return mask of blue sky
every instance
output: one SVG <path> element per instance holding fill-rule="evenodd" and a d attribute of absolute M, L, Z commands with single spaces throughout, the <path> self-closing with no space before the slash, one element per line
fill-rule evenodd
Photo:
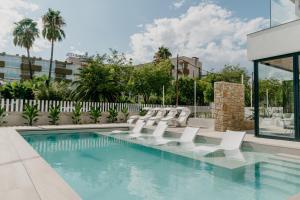
<path fill-rule="evenodd" d="M 91 54 L 107 52 L 110 47 L 125 53 L 137 62 L 144 62 L 151 59 L 156 48 L 161 45 L 168 46 L 174 55 L 178 53 L 188 56 L 197 56 L 210 68 L 217 68 L 225 64 L 246 64 L 245 49 L 245 35 L 266 25 L 269 17 L 269 0 L 219 0 L 211 1 L 189 0 L 74 0 L 0 0 L 0 25 L 5 28 L 0 33 L 0 51 L 5 51 L 12 54 L 17 53 L 23 54 L 24 50 L 13 46 L 11 39 L 11 23 L 26 16 L 41 22 L 40 18 L 50 7 L 61 11 L 67 23 L 65 30 L 67 38 L 55 47 L 55 59 L 64 59 L 67 52 L 83 53 L 87 51 Z M 32 54 L 36 56 L 49 57 L 49 43 L 39 38 Z M 10 18 L 3 18 L 5 10 L 11 14 Z M 212 58 L 215 53 L 221 54 L 219 58 Z M 240 32 L 240 29 L 244 29 L 249 32 Z M 219 53 L 215 51 L 219 49 L 223 51 Z M 240 55 L 244 56 L 241 61 Z M 209 37 L 211 34 L 215 38 Z"/>

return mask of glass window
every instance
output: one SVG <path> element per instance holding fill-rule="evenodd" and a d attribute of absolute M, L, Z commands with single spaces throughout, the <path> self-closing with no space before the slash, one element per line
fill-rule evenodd
<path fill-rule="evenodd" d="M 259 84 L 259 134 L 261 135 L 285 137 L 294 138 L 295 133 L 294 128 L 294 104 L 293 81 L 293 57 L 287 57 L 287 58 L 268 60 L 269 61 L 260 62 L 258 66 Z"/>
<path fill-rule="evenodd" d="M 299 19 L 300 15 L 299 0 L 271 0 L 271 26 L 275 26 L 292 21 Z"/>

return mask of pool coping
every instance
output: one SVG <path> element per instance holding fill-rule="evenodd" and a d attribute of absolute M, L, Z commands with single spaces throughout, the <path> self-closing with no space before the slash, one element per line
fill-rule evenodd
<path fill-rule="evenodd" d="M 20 127 L 0 127 L 0 186 L 0 199 L 12 200 L 19 199 L 42 200 L 50 199 L 61 200 L 79 200 L 81 198 L 65 181 L 25 140 L 18 131 L 58 130 L 81 129 L 109 129 L 118 127 L 123 128 L 129 128 L 129 126 L 125 124 L 104 124 L 99 125 L 77 125 L 55 126 Z"/>
<path fill-rule="evenodd" d="M 0 177 L 2 177 L 0 180 L 0 199 L 38 199 L 42 200 L 47 199 L 54 199 L 58 200 L 67 199 L 74 200 L 81 199 L 80 197 L 63 179 L 26 141 L 21 135 L 21 131 L 34 131 L 57 130 L 92 129 L 113 129 L 118 128 L 128 130 L 131 126 L 127 124 L 89 124 L 87 125 L 73 125 L 51 126 L 40 126 L 30 127 L 26 126 L 20 127 L 1 127 L 0 130 Z M 285 141 L 260 138 L 256 138 L 252 135 L 248 134 L 245 139 L 245 142 L 262 145 L 270 146 L 280 148 L 286 148 L 294 150 L 300 150 L 299 142 Z M 211 130 L 206 130 L 202 129 L 198 135 L 209 138 L 218 139 L 222 136 L 222 133 Z M 168 128 L 169 132 L 178 133 L 182 132 L 183 129 Z M 300 199 L 300 194 L 290 197 L 289 200 L 293 200 Z"/>

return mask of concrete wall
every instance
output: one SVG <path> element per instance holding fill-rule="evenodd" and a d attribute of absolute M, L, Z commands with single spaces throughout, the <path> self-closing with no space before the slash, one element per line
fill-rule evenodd
<path fill-rule="evenodd" d="M 247 35 L 247 52 L 249 60 L 254 60 L 271 57 L 300 51 L 300 39 L 299 35 L 300 31 L 300 20 L 295 21 L 275 27 L 258 32 L 251 34 Z"/>
<path fill-rule="evenodd" d="M 8 122 L 2 126 L 24 126 L 26 121 L 22 116 L 22 113 L 18 112 L 10 112 L 6 118 L 4 120 Z M 72 121 L 72 113 L 68 112 L 64 112 L 60 114 L 60 118 L 59 123 L 61 125 L 73 124 Z M 42 112 L 39 113 L 38 121 L 33 125 L 48 125 L 49 123 L 48 113 Z M 90 118 L 89 113 L 83 113 L 81 117 L 81 124 L 88 124 L 93 123 L 91 119 Z M 107 118 L 109 114 L 107 113 L 102 113 L 101 120 L 100 118 L 100 123 L 108 123 Z M 119 113 L 117 122 L 124 122 L 124 118 L 122 114 L 120 113 Z M 131 115 L 138 114 L 136 113 L 131 113 Z"/>

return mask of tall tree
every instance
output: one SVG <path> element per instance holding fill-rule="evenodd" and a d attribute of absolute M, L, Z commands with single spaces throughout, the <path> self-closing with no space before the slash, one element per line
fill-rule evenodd
<path fill-rule="evenodd" d="M 154 57 L 154 62 L 157 63 L 158 63 L 163 60 L 169 59 L 172 55 L 172 54 L 169 49 L 163 46 L 161 46 L 155 54 Z"/>
<path fill-rule="evenodd" d="M 43 37 L 50 41 L 51 43 L 51 53 L 50 60 L 49 73 L 47 83 L 48 86 L 51 79 L 51 75 L 53 58 L 54 44 L 54 42 L 58 41 L 62 41 L 65 37 L 65 33 L 63 29 L 63 28 L 66 24 L 63 18 L 60 14 L 60 11 L 56 11 L 51 9 L 49 9 L 47 13 L 42 17 L 43 24 L 43 28 L 42 33 Z"/>
<path fill-rule="evenodd" d="M 26 48 L 27 52 L 27 56 L 29 67 L 30 75 L 30 79 L 33 79 L 32 62 L 31 63 L 30 53 L 30 49 L 31 49 L 36 38 L 39 37 L 39 31 L 37 27 L 37 23 L 32 20 L 33 19 L 26 18 L 22 20 L 16 23 L 15 22 L 15 27 L 13 31 L 13 42 L 15 46 L 18 46 Z"/>

